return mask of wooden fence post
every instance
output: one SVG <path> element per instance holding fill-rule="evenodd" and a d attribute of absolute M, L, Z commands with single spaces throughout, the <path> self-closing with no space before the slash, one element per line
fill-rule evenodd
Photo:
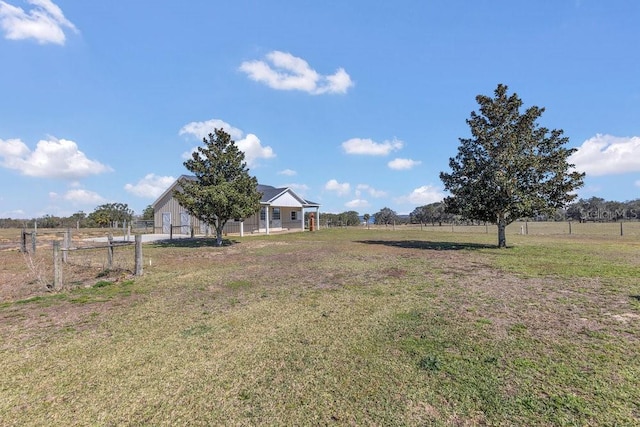
<path fill-rule="evenodd" d="M 60 241 L 53 241 L 53 256 L 54 270 L 53 289 L 57 291 L 58 290 L 62 289 L 63 285 L 62 265 L 61 261 L 60 252 Z"/>
<path fill-rule="evenodd" d="M 31 234 L 32 252 L 33 255 L 35 255 L 36 251 L 37 235 L 35 229 Z"/>
<path fill-rule="evenodd" d="M 113 246 L 113 236 L 110 232 L 108 236 L 107 258 L 107 269 L 111 269 L 113 264 L 114 247 Z"/>
<path fill-rule="evenodd" d="M 71 241 L 70 236 L 70 229 L 67 229 L 64 233 L 63 242 L 63 246 L 62 259 L 65 264 L 68 262 L 68 251 L 71 245 L 70 244 Z"/>
<path fill-rule="evenodd" d="M 572 226 L 571 221 L 568 222 L 569 226 L 569 235 L 573 234 L 572 233 Z"/>
<path fill-rule="evenodd" d="M 135 276 L 143 276 L 143 265 L 142 242 L 142 235 L 136 233 L 135 238 Z"/>
<path fill-rule="evenodd" d="M 21 251 L 22 253 L 26 253 L 27 252 L 26 239 L 26 230 L 23 228 L 21 232 Z"/>
<path fill-rule="evenodd" d="M 620 225 L 620 236 L 623 236 L 623 224 L 621 220 Z"/>

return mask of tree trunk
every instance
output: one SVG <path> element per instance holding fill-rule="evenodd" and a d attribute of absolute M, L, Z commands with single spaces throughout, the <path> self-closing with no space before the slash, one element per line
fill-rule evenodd
<path fill-rule="evenodd" d="M 222 240 L 224 224 L 217 217 L 215 221 L 216 237 L 216 244 L 217 248 L 222 246 L 223 238 Z"/>
<path fill-rule="evenodd" d="M 497 227 L 498 225 L 498 247 L 501 248 L 506 248 L 506 221 L 503 213 L 499 213 L 498 216 Z"/>
<path fill-rule="evenodd" d="M 223 232 L 222 228 L 216 227 L 216 246 L 221 247 L 222 245 L 223 240 L 222 235 L 223 237 Z"/>

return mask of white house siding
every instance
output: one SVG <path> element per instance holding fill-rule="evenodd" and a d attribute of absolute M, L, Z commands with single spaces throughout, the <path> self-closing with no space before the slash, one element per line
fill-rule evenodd
<path fill-rule="evenodd" d="M 269 231 L 278 231 L 282 229 L 304 231 L 304 224 L 303 219 L 304 215 L 303 204 L 307 202 L 296 195 L 289 189 L 278 189 L 267 186 L 267 191 L 272 191 L 272 199 L 264 201 L 261 207 L 268 207 Z M 163 215 L 170 214 L 171 218 L 171 224 L 174 234 L 184 233 L 187 227 L 181 227 L 185 222 L 184 215 L 185 209 L 181 207 L 173 196 L 174 190 L 180 187 L 177 181 L 168 189 L 153 203 L 155 232 L 163 232 Z M 260 210 L 256 214 L 244 220 L 243 227 L 244 233 L 266 232 L 266 228 L 260 226 Z M 196 234 L 204 234 L 208 231 L 205 223 L 190 215 L 189 222 L 190 226 L 188 232 L 192 226 Z M 240 222 L 232 219 L 226 223 L 223 231 L 227 234 L 240 234 Z M 280 208 L 280 227 L 275 227 L 274 221 L 273 208 Z M 291 220 L 291 212 L 296 212 L 295 220 Z M 210 227 L 210 232 L 215 233 L 214 228 Z M 283 191 L 279 195 L 277 191 Z"/>
<path fill-rule="evenodd" d="M 289 193 L 284 193 L 272 202 L 272 206 L 281 207 L 292 207 L 301 208 L 301 202 Z"/>
<path fill-rule="evenodd" d="M 171 223 L 174 234 L 189 234 L 185 227 L 181 227 L 185 210 L 179 205 L 175 199 L 171 197 L 163 203 L 157 205 L 156 211 L 154 212 L 156 232 L 164 232 L 162 229 L 162 217 L 163 213 L 170 213 L 171 217 Z M 302 208 L 294 208 L 280 207 L 281 215 L 281 228 L 273 228 L 273 207 L 269 207 L 270 228 L 272 231 L 289 230 L 304 230 L 302 218 L 304 214 Z M 261 229 L 259 223 L 259 215 L 257 214 L 244 220 L 243 229 L 245 233 L 249 233 L 266 232 L 264 228 Z M 202 223 L 198 218 L 190 215 L 190 222 L 196 234 L 206 234 L 206 224 Z M 240 234 L 240 222 L 232 219 L 225 224 L 224 233 L 229 234 Z M 296 219 L 291 221 L 291 212 L 296 211 Z M 210 233 L 215 233 L 214 227 L 210 226 Z"/>
<path fill-rule="evenodd" d="M 292 208 L 283 207 L 281 208 L 282 228 L 290 230 L 299 230 L 304 231 L 304 226 L 303 218 L 304 216 L 302 207 Z M 291 220 L 291 212 L 296 212 L 296 220 Z"/>
<path fill-rule="evenodd" d="M 174 234 L 190 234 L 190 228 L 183 227 L 183 214 L 186 212 L 184 208 L 178 204 L 177 200 L 173 196 L 172 190 L 154 204 L 154 216 L 155 232 L 161 233 L 166 232 L 163 228 L 163 214 L 169 213 L 171 217 L 171 224 Z M 204 225 L 201 230 L 201 222 L 196 218 L 190 215 L 190 226 L 193 226 L 195 233 L 201 232 L 199 233 L 205 234 Z"/>

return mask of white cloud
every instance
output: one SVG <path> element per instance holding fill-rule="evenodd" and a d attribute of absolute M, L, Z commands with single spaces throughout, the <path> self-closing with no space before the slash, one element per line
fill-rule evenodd
<path fill-rule="evenodd" d="M 24 175 L 36 177 L 72 179 L 76 179 L 112 171 L 110 167 L 102 164 L 97 161 L 88 159 L 84 153 L 79 150 L 75 142 L 63 139 L 50 138 L 49 140 L 42 140 L 37 143 L 36 149 L 32 151 L 20 139 L 0 140 L 0 165 L 6 168 L 20 171 Z"/>
<path fill-rule="evenodd" d="M 577 170 L 593 176 L 612 175 L 633 172 L 640 172 L 640 137 L 636 136 L 632 137 L 617 137 L 604 134 L 597 134 L 597 135 L 583 142 L 576 152 L 569 157 L 569 162 L 575 165 Z"/>
<path fill-rule="evenodd" d="M 275 157 L 275 154 L 270 146 L 262 146 L 259 138 L 253 134 L 249 134 L 244 138 L 236 141 L 237 147 L 245 153 L 245 159 L 248 165 L 251 167 L 256 165 L 259 159 L 267 159 Z"/>
<path fill-rule="evenodd" d="M 436 202 L 439 202 L 443 200 L 445 196 L 439 189 L 435 187 L 430 185 L 425 185 L 427 186 L 422 186 L 413 190 L 409 195 L 398 198 L 395 202 L 402 203 L 406 203 L 411 204 L 416 206 L 420 206 Z"/>
<path fill-rule="evenodd" d="M 84 205 L 91 204 L 98 205 L 106 202 L 106 199 L 105 199 L 97 193 L 88 190 L 80 189 L 73 189 L 64 194 L 62 197 L 65 201 L 68 201 L 75 205 Z"/>
<path fill-rule="evenodd" d="M 404 145 L 402 141 L 395 139 L 391 141 L 385 141 L 382 143 L 377 143 L 370 139 L 352 138 L 342 143 L 343 150 L 348 154 L 354 154 L 378 156 L 387 156 L 390 152 L 401 149 Z"/>
<path fill-rule="evenodd" d="M 279 171 L 278 174 L 281 175 L 289 176 L 293 176 L 297 175 L 297 172 L 293 170 L 289 169 L 284 169 L 286 170 Z"/>
<path fill-rule="evenodd" d="M 204 122 L 191 122 L 182 127 L 179 132 L 179 135 L 192 135 L 201 140 L 208 137 L 209 133 L 214 133 L 215 129 L 222 129 L 231 136 L 234 141 L 242 138 L 243 134 L 242 130 L 236 128 L 224 121 L 217 119 L 212 119 Z"/>
<path fill-rule="evenodd" d="M 66 39 L 64 27 L 78 34 L 78 31 L 73 23 L 66 19 L 61 9 L 50 0 L 27 0 L 28 3 L 34 6 L 30 11 L 26 12 L 21 8 L 9 4 L 0 0 L 0 28 L 4 31 L 6 39 L 15 40 L 22 40 L 32 38 L 41 44 L 51 43 L 64 45 Z"/>
<path fill-rule="evenodd" d="M 348 183 L 339 183 L 336 179 L 332 179 L 325 184 L 325 189 L 329 191 L 334 191 L 340 196 L 347 195 L 350 191 L 350 184 Z"/>
<path fill-rule="evenodd" d="M 370 203 L 366 200 L 360 199 L 355 199 L 345 203 L 346 207 L 354 209 L 359 208 L 365 208 L 370 207 Z"/>
<path fill-rule="evenodd" d="M 208 137 L 208 133 L 214 133 L 215 128 L 222 129 L 229 134 L 234 141 L 239 149 L 245 153 L 245 160 L 250 168 L 256 166 L 259 159 L 268 159 L 276 156 L 273 150 L 270 146 L 262 146 L 259 138 L 254 134 L 247 134 L 245 137 L 243 131 L 219 119 L 213 119 L 203 122 L 191 122 L 181 128 L 178 135 L 191 135 L 201 140 Z M 182 158 L 187 159 L 192 158 L 192 153 L 196 151 L 195 147 L 190 151 L 183 154 Z"/>
<path fill-rule="evenodd" d="M 160 196 L 175 180 L 175 178 L 171 176 L 158 176 L 152 173 L 146 175 L 135 184 L 128 183 L 123 187 L 126 191 L 139 197 L 150 198 L 154 199 Z"/>
<path fill-rule="evenodd" d="M 411 159 L 397 158 L 388 163 L 388 168 L 396 170 L 408 170 L 422 163 L 421 161 L 416 161 Z"/>
<path fill-rule="evenodd" d="M 324 76 L 313 70 L 305 60 L 285 52 L 273 51 L 266 55 L 266 61 L 246 61 L 241 64 L 239 69 L 248 75 L 250 79 L 263 83 L 274 89 L 281 90 L 299 90 L 315 95 L 329 93 L 336 93 L 341 94 L 346 93 L 353 83 L 350 77 L 343 68 L 339 68 L 335 74 Z"/>
<path fill-rule="evenodd" d="M 367 193 L 371 196 L 377 198 L 383 197 L 387 196 L 387 192 L 381 190 L 377 190 L 374 188 L 366 184 L 359 184 L 357 187 L 356 192 L 356 196 L 360 196 L 363 191 Z"/>

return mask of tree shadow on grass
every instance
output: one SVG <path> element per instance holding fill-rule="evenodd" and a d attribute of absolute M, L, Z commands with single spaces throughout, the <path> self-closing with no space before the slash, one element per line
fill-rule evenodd
<path fill-rule="evenodd" d="M 472 243 L 444 242 L 435 242 L 415 240 L 405 240 L 401 241 L 391 240 L 362 240 L 356 242 L 358 243 L 396 247 L 410 249 L 437 250 L 467 250 L 490 249 L 497 249 L 496 245 Z"/>
<path fill-rule="evenodd" d="M 193 248 L 212 247 L 216 247 L 216 238 L 200 237 L 198 238 L 188 238 L 172 239 L 160 240 L 153 242 L 153 246 L 163 248 Z M 238 241 L 227 239 L 223 239 L 222 244 L 223 247 L 235 245 L 239 243 Z"/>

